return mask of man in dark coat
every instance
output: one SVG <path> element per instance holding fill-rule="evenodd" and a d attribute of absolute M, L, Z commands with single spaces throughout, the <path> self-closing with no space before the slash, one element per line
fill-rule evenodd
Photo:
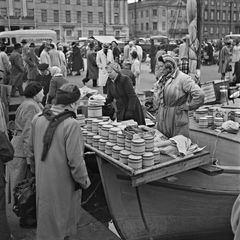
<path fill-rule="evenodd" d="M 149 72 L 154 74 L 155 72 L 156 58 L 156 54 L 157 50 L 155 44 L 154 46 L 154 41 L 152 38 L 151 41 L 150 52 L 149 54 L 150 60 L 151 72 Z"/>
<path fill-rule="evenodd" d="M 89 50 L 87 52 L 87 71 L 86 78 L 82 79 L 84 86 L 86 82 L 88 82 L 91 78 L 93 82 L 93 87 L 97 87 L 98 69 L 98 67 L 96 61 L 96 53 L 94 49 L 95 45 L 94 42 L 90 42 L 89 45 Z"/>
<path fill-rule="evenodd" d="M 122 68 L 120 72 L 122 75 L 126 75 L 127 76 L 131 79 L 133 87 L 134 86 L 136 85 L 136 78 L 132 71 L 131 70 L 131 63 L 129 62 L 124 62 L 122 65 L 123 68 Z"/>
<path fill-rule="evenodd" d="M 121 121 L 133 119 L 135 121 L 140 125 L 145 125 L 145 120 L 142 108 L 139 100 L 135 92 L 132 84 L 130 79 L 126 76 L 121 74 L 119 65 L 116 63 L 109 63 L 107 66 L 107 71 L 109 75 L 109 77 L 107 89 L 108 89 L 106 103 L 107 104 L 111 103 L 115 98 L 116 100 L 117 116 L 117 121 Z"/>
<path fill-rule="evenodd" d="M 22 48 L 21 44 L 17 43 L 14 45 L 14 49 L 12 53 L 11 54 L 9 59 L 11 63 L 10 76 L 10 84 L 12 87 L 12 91 L 11 96 L 14 97 L 15 97 L 16 90 L 18 89 L 20 95 L 23 95 L 23 87 L 22 89 L 24 70 L 24 66 L 22 56 L 21 57 Z"/>
<path fill-rule="evenodd" d="M 80 70 L 84 68 L 83 60 L 82 57 L 81 52 L 76 43 L 77 42 L 73 42 L 72 45 L 72 70 L 73 72 L 77 72 L 76 75 L 81 75 Z"/>

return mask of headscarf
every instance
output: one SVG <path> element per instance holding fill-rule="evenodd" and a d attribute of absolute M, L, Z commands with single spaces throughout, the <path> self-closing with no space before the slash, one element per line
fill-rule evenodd
<path fill-rule="evenodd" d="M 108 66 L 111 67 L 115 72 L 120 73 L 121 69 L 120 65 L 117 63 L 115 62 L 111 63 L 112 62 L 108 63 L 107 67 Z"/>
<path fill-rule="evenodd" d="M 26 87 L 24 91 L 24 96 L 27 98 L 32 98 L 38 94 L 42 89 L 42 85 L 39 82 L 33 81 L 29 83 Z"/>
<path fill-rule="evenodd" d="M 51 72 L 52 76 L 62 76 L 61 69 L 59 67 L 55 66 L 54 66 L 51 68 Z"/>

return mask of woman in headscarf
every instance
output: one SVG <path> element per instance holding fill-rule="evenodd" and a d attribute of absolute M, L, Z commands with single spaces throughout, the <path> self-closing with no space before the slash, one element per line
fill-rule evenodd
<path fill-rule="evenodd" d="M 162 68 L 162 72 L 161 76 L 154 86 L 154 98 L 158 109 L 157 118 L 157 129 L 169 138 L 178 135 L 183 135 L 189 138 L 189 127 L 188 110 L 194 110 L 201 106 L 204 102 L 204 96 L 203 92 L 199 86 L 195 83 L 191 77 L 185 74 L 178 69 L 177 64 L 173 57 L 169 55 L 164 55 L 159 57 L 158 61 L 161 68 Z"/>
<path fill-rule="evenodd" d="M 61 72 L 61 69 L 58 67 L 55 66 L 51 68 L 51 73 L 53 77 L 52 78 L 50 82 L 49 92 L 48 95 L 47 102 L 48 104 L 52 104 L 54 103 L 54 99 L 56 95 L 57 90 L 64 84 L 69 82 L 66 80 Z"/>
<path fill-rule="evenodd" d="M 26 177 L 27 167 L 28 144 L 31 125 L 31 122 L 34 116 L 42 111 L 43 107 L 41 103 L 43 96 L 44 96 L 42 87 L 40 83 L 33 81 L 26 86 L 24 93 L 25 99 L 18 108 L 16 112 L 15 125 L 15 132 L 12 141 L 11 141 L 14 148 L 14 160 L 7 162 L 7 181 L 8 185 L 7 190 L 10 189 L 11 193 L 9 191 L 8 194 L 9 202 L 12 202 L 13 198 L 13 190 L 15 186 L 19 183 Z M 20 218 L 20 225 L 26 225 L 25 219 Z"/>
<path fill-rule="evenodd" d="M 110 79 L 107 83 L 107 88 L 108 90 L 107 95 L 106 104 L 112 103 L 114 99 L 116 99 L 117 117 L 117 121 L 121 121 L 133 119 L 134 120 L 140 125 L 145 125 L 145 120 L 142 108 L 139 100 L 135 92 L 131 81 L 129 77 L 121 74 L 120 71 L 120 66 L 116 63 L 108 63 L 106 68 Z"/>

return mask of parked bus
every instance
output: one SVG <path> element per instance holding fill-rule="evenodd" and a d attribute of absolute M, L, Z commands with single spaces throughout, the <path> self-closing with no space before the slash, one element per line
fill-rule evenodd
<path fill-rule="evenodd" d="M 36 46 L 40 46 L 41 45 L 43 41 L 51 42 L 55 42 L 56 44 L 57 39 L 57 35 L 55 31 L 51 30 L 33 29 L 35 30 L 20 30 L 8 31 L 0 32 L 0 43 L 4 44 L 7 46 L 8 50 L 12 49 L 15 43 L 22 43 L 20 42 L 24 39 L 29 43 L 34 42 Z"/>

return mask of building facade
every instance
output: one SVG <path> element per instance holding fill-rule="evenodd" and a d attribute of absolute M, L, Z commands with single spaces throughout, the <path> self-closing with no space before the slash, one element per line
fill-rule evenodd
<path fill-rule="evenodd" d="M 129 32 L 130 38 L 149 37 L 155 35 L 164 35 L 170 38 L 181 38 L 188 33 L 188 29 L 186 9 L 186 0 L 144 0 L 129 4 L 129 17 L 128 15 L 129 23 Z"/>
<path fill-rule="evenodd" d="M 204 0 L 202 4 L 203 16 L 203 36 L 209 39 L 219 39 L 232 32 L 233 33 L 240 33 L 240 1 L 238 0 Z"/>
<path fill-rule="evenodd" d="M 65 42 L 78 39 L 80 37 L 87 37 L 95 35 L 112 35 L 119 39 L 128 39 L 129 34 L 128 21 L 128 5 L 127 0 L 0 0 L 0 31 L 23 29 L 51 29 L 57 31 L 58 40 Z"/>

